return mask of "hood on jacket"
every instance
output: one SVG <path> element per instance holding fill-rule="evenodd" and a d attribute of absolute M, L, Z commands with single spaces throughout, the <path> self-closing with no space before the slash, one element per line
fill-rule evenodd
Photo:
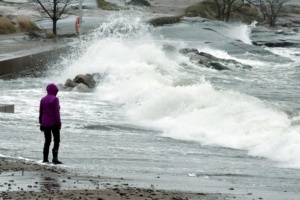
<path fill-rule="evenodd" d="M 47 94 L 53 95 L 56 96 L 59 90 L 57 86 L 55 84 L 52 83 L 48 84 L 48 85 L 46 89 L 47 90 Z"/>

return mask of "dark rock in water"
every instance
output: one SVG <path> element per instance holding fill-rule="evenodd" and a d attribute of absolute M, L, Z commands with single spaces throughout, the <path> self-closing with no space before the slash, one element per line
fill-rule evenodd
<path fill-rule="evenodd" d="M 229 70 L 231 69 L 217 62 L 210 62 L 209 64 L 213 69 L 220 70 Z"/>
<path fill-rule="evenodd" d="M 64 86 L 73 88 L 79 86 L 77 85 L 83 84 L 89 88 L 94 88 L 101 78 L 101 75 L 97 73 L 93 73 L 95 74 L 80 74 L 76 76 L 73 80 L 69 79 L 68 78 L 64 85 Z"/>
<path fill-rule="evenodd" d="M 249 69 L 253 68 L 249 65 L 243 64 L 235 60 L 231 59 L 221 59 L 209 54 L 202 52 L 200 52 L 200 55 L 202 55 L 210 60 L 215 61 L 221 65 L 216 65 L 214 62 L 213 65 L 211 61 L 211 63 L 209 63 L 212 67 L 213 68 L 221 70 L 227 69 L 231 69 L 227 66 L 234 66 L 236 68 Z"/>
<path fill-rule="evenodd" d="M 256 41 L 252 43 L 254 44 L 253 45 L 261 46 L 272 47 L 291 47 L 295 46 L 295 43 L 288 42 L 284 41 L 268 41 L 270 42 L 262 41 Z"/>
<path fill-rule="evenodd" d="M 70 79 L 67 79 L 66 83 L 65 81 L 65 86 L 68 87 L 72 87 L 72 88 L 77 86 L 79 84 Z"/>
<path fill-rule="evenodd" d="M 151 4 L 146 0 L 130 0 L 130 1 L 125 4 L 131 5 L 140 6 L 151 6 Z"/>
<path fill-rule="evenodd" d="M 65 82 L 64 86 L 66 87 L 75 88 L 84 88 L 83 86 L 86 86 L 87 89 L 89 89 L 96 87 L 96 85 L 98 85 L 100 81 L 102 81 L 105 75 L 106 74 L 95 73 L 91 73 L 93 74 L 80 74 L 76 76 L 73 80 L 71 79 L 69 79 Z"/>
<path fill-rule="evenodd" d="M 219 58 L 216 57 L 210 54 L 204 52 L 200 52 L 200 54 L 198 51 L 198 54 L 205 57 L 210 60 L 214 60 L 215 61 L 219 59 Z"/>
<path fill-rule="evenodd" d="M 277 30 L 268 29 L 264 27 L 256 27 L 251 29 L 251 36 L 252 44 L 257 46 L 276 47 L 299 47 L 300 45 L 299 38 L 299 34 L 296 29 L 290 29 L 285 27 L 281 27 L 277 28 Z"/>
<path fill-rule="evenodd" d="M 88 74 L 84 75 L 78 75 L 72 80 L 76 83 L 82 83 L 86 85 L 87 86 L 89 87 L 87 88 L 91 88 L 95 87 L 95 83 L 96 83 L 91 74 Z"/>
<path fill-rule="evenodd" d="M 196 49 L 190 49 L 186 48 L 184 49 L 180 49 L 179 52 L 183 54 L 188 56 L 192 62 L 198 65 L 203 67 L 210 68 L 218 70 L 229 70 L 231 69 L 230 66 L 234 66 L 236 68 L 249 69 L 253 68 L 249 65 L 247 65 L 243 64 L 231 59 L 224 59 L 218 58 L 210 54 L 204 52 L 200 52 Z"/>
<path fill-rule="evenodd" d="M 196 49 L 192 48 L 193 49 L 187 48 L 183 48 L 185 49 L 180 49 L 179 52 L 183 54 L 193 53 L 197 54 L 200 52 Z"/>

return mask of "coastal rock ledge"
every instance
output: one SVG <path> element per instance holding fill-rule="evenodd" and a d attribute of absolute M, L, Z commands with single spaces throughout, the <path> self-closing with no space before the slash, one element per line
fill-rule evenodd
<path fill-rule="evenodd" d="M 203 67 L 210 68 L 218 70 L 230 70 L 233 68 L 249 69 L 253 68 L 249 65 L 243 64 L 234 60 L 230 59 L 224 59 L 218 58 L 210 54 L 204 52 L 200 52 L 196 49 L 184 48 L 185 49 L 180 49 L 179 52 L 189 57 L 191 61 L 192 62 L 197 65 Z"/>

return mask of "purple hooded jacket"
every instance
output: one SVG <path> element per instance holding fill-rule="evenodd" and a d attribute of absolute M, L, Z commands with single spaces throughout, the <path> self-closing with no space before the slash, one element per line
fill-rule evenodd
<path fill-rule="evenodd" d="M 59 90 L 55 84 L 52 83 L 48 85 L 46 89 L 47 91 L 47 95 L 42 98 L 40 102 L 39 115 L 39 122 L 42 127 L 52 127 L 56 126 L 61 127 L 60 110 L 59 100 L 56 96 Z"/>

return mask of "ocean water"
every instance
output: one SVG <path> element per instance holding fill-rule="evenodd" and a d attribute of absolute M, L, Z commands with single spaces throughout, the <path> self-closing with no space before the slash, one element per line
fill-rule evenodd
<path fill-rule="evenodd" d="M 145 25 L 140 18 L 116 18 L 104 23 L 78 44 L 77 50 L 51 64 L 45 76 L 40 78 L 21 78 L 13 80 L 0 80 L 0 103 L 15 104 L 15 114 L 0 113 L 0 155 L 34 160 L 40 163 L 42 158 L 43 133 L 39 131 L 38 118 L 39 101 L 45 94 L 45 87 L 52 81 L 61 87 L 58 96 L 60 100 L 62 124 L 59 158 L 65 163 L 63 167 L 75 169 L 83 173 L 106 176 L 127 178 L 135 184 L 148 186 L 152 183 L 159 188 L 213 192 L 228 191 L 229 187 L 239 188 L 229 192 L 245 194 L 254 191 L 265 199 L 286 199 L 283 194 L 294 200 L 299 197 L 300 163 L 300 124 L 299 109 L 300 48 L 266 48 L 269 52 L 291 59 L 290 63 L 282 63 L 253 59 L 254 55 L 242 59 L 233 56 L 224 51 L 193 43 L 198 50 L 209 53 L 219 58 L 232 59 L 253 66 L 252 70 L 235 69 L 228 71 L 219 71 L 197 66 L 190 61 L 188 57 L 178 53 L 178 49 L 190 47 L 190 41 L 168 38 L 155 28 Z M 101 78 L 96 88 L 88 91 L 77 88 L 71 90 L 63 87 L 65 80 L 85 73 L 99 73 Z M 249 34 L 251 26 L 234 25 L 228 35 L 251 45 Z M 173 50 L 167 50 L 166 45 L 171 46 Z"/>

